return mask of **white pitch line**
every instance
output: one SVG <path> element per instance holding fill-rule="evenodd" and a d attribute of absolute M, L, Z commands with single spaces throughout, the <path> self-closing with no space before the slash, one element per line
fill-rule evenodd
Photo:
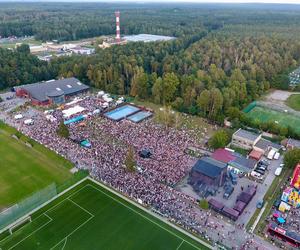
<path fill-rule="evenodd" d="M 66 236 L 64 244 L 62 248 L 62 250 L 64 250 L 65 247 L 67 242 L 67 238 Z"/>
<path fill-rule="evenodd" d="M 182 241 L 178 247 L 177 246 L 176 250 L 179 250 L 182 245 L 185 241 L 183 239 Z"/>
<path fill-rule="evenodd" d="M 94 215 L 84 208 L 72 200 L 73 199 L 67 198 L 67 200 L 73 203 L 73 204 L 81 209 L 93 217 L 95 217 L 95 215 Z"/>
<path fill-rule="evenodd" d="M 9 250 L 13 249 L 14 248 L 22 242 L 34 234 L 38 231 L 40 230 L 47 225 L 53 220 L 52 218 L 46 215 L 45 215 L 46 217 L 50 219 L 50 220 L 35 230 L 31 233 L 29 234 L 24 238 L 8 249 Z M 44 215 L 43 213 L 42 215 Z"/>
<path fill-rule="evenodd" d="M 165 228 L 156 222 L 152 220 L 146 216 L 140 213 L 134 209 L 126 205 L 120 201 L 106 193 L 90 184 L 87 184 L 87 186 L 90 186 L 95 189 L 107 196 L 109 197 L 120 204 L 124 206 L 135 213 L 139 215 L 145 219 L 151 222 L 157 226 L 171 234 L 177 238 L 181 239 L 181 240 L 185 241 L 184 239 L 173 232 Z M 187 241 L 186 242 L 195 248 L 200 250 L 202 250 L 198 248 L 198 247 L 191 243 Z M 164 223 L 163 220 L 162 222 Z"/>
<path fill-rule="evenodd" d="M 90 218 L 85 221 L 85 222 L 80 225 L 65 237 L 59 242 L 50 249 L 51 250 L 52 250 L 62 242 L 64 241 L 62 240 L 64 240 L 70 236 L 83 226 L 87 223 L 92 219 L 94 218 L 92 217 L 90 217 Z"/>
<path fill-rule="evenodd" d="M 51 220 L 49 221 L 25 237 L 14 245 L 13 246 L 13 247 L 9 248 L 9 250 L 14 248 L 16 246 L 18 245 L 32 235 L 41 229 L 48 224 L 53 220 L 47 213 L 48 212 L 52 210 L 60 205 L 71 197 L 79 192 L 87 186 L 86 184 L 85 186 L 84 186 L 75 192 L 70 195 L 66 198 L 56 204 L 48 209 L 43 213 L 37 217 L 29 223 L 26 225 L 28 225 L 34 221 L 35 221 L 39 218 L 44 215 Z M 1 242 L 8 239 L 8 237 L 10 237 L 14 234 L 11 235 L 0 241 Z M 22 228 L 18 229 L 21 230 Z"/>

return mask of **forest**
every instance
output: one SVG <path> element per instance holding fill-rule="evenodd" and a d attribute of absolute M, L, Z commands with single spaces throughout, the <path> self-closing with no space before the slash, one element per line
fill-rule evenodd
<path fill-rule="evenodd" d="M 126 95 L 172 107 L 182 112 L 201 115 L 213 121 L 222 122 L 226 116 L 232 113 L 233 108 L 241 109 L 271 88 L 288 89 L 286 73 L 300 65 L 300 41 L 298 36 L 300 29 L 300 7 L 272 5 L 209 5 L 167 4 L 162 6 L 129 4 L 125 5 L 99 4 L 87 4 L 84 9 L 78 4 L 65 3 L 56 5 L 48 3 L 44 5 L 36 4 L 19 4 L 17 9 L 4 5 L 0 12 L 0 32 L 2 36 L 15 35 L 32 35 L 41 40 L 57 39 L 61 41 L 114 33 L 114 17 L 113 12 L 117 9 L 121 11 L 121 34 L 147 33 L 176 36 L 177 40 L 157 43 L 129 43 L 123 46 L 113 46 L 107 49 L 98 49 L 94 56 L 85 57 L 77 56 L 58 58 L 47 64 L 40 62 L 27 52 L 26 45 L 19 51 L 10 51 L 0 50 L 0 67 L 1 73 L 0 88 L 54 78 L 74 76 L 93 87 L 117 94 Z"/>

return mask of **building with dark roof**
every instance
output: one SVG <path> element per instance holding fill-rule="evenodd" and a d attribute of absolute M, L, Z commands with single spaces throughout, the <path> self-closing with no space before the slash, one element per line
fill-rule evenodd
<path fill-rule="evenodd" d="M 261 139 L 261 134 L 256 134 L 242 129 L 238 129 L 232 136 L 232 143 L 233 145 L 244 149 L 248 149 L 248 150 L 252 149 L 255 144 Z"/>
<path fill-rule="evenodd" d="M 41 82 L 25 85 L 15 87 L 16 95 L 20 97 L 26 97 L 31 99 L 32 104 L 37 105 L 61 104 L 65 102 L 65 100 L 72 96 L 79 94 L 88 90 L 89 88 L 88 86 L 82 83 L 78 79 L 71 77 L 73 78 L 69 78 L 58 80 L 52 80 L 44 82 Z"/>
<path fill-rule="evenodd" d="M 237 157 L 236 158 L 229 162 L 228 165 L 228 169 L 234 171 L 234 173 L 239 174 L 246 174 L 251 172 L 257 165 L 257 161 L 253 159 L 249 158 L 247 158 L 237 153 L 235 153 L 233 154 Z"/>
<path fill-rule="evenodd" d="M 264 154 L 271 149 L 275 149 L 273 150 L 278 151 L 281 149 L 281 145 L 277 144 L 263 138 L 261 138 L 254 146 L 253 148 L 254 150 L 262 152 Z"/>
<path fill-rule="evenodd" d="M 193 167 L 191 172 L 190 177 L 192 183 L 201 183 L 210 186 L 223 186 L 226 178 L 227 170 L 227 164 L 213 159 L 209 157 L 204 157 L 200 159 L 199 159 Z"/>

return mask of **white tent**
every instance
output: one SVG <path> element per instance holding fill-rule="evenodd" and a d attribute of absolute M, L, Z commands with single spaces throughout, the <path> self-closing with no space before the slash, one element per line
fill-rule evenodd
<path fill-rule="evenodd" d="M 33 125 L 34 123 L 34 121 L 32 119 L 28 119 L 24 121 L 24 124 L 27 125 Z"/>
<path fill-rule="evenodd" d="M 81 112 L 85 110 L 86 109 L 78 105 L 77 105 L 73 107 L 62 111 L 63 112 L 63 116 L 66 118 L 67 118 L 73 115 Z"/>
<path fill-rule="evenodd" d="M 65 104 L 66 106 L 70 106 L 79 102 L 83 100 L 79 98 L 75 98 L 74 100 L 70 102 Z"/>
<path fill-rule="evenodd" d="M 14 118 L 17 120 L 24 118 L 23 117 L 23 115 L 19 114 L 17 116 L 16 114 Z"/>

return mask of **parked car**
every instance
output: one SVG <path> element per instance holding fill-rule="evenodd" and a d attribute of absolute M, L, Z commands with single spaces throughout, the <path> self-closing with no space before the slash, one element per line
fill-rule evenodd
<path fill-rule="evenodd" d="M 279 159 L 280 155 L 279 151 L 278 153 L 277 151 L 274 155 L 274 159 L 277 160 Z"/>
<path fill-rule="evenodd" d="M 266 171 L 266 167 L 264 166 L 258 166 L 257 169 L 264 171 Z"/>
<path fill-rule="evenodd" d="M 264 206 L 264 201 L 258 201 L 256 205 L 257 208 L 260 209 Z"/>
<path fill-rule="evenodd" d="M 230 197 L 234 190 L 234 187 L 230 186 L 228 186 L 225 190 L 223 197 L 226 199 L 228 199 Z"/>
<path fill-rule="evenodd" d="M 275 171 L 275 176 L 280 176 L 282 172 L 282 168 L 280 167 L 278 167 Z"/>
<path fill-rule="evenodd" d="M 256 178 L 260 180 L 264 179 L 263 178 L 261 174 L 255 171 L 252 171 L 251 174 L 251 176 Z"/>
<path fill-rule="evenodd" d="M 231 181 L 233 185 L 237 185 L 237 175 L 233 172 L 231 170 L 230 175 Z"/>
<path fill-rule="evenodd" d="M 262 175 L 266 174 L 265 173 L 265 171 L 261 170 L 256 168 L 254 171 Z"/>

